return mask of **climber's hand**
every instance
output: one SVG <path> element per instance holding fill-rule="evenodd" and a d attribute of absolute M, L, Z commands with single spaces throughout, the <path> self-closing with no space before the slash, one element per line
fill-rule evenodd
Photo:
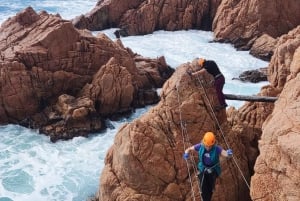
<path fill-rule="evenodd" d="M 225 152 L 227 152 L 227 156 L 230 157 L 232 157 L 233 153 L 232 149 L 229 149 Z"/>
<path fill-rule="evenodd" d="M 189 153 L 184 153 L 183 156 L 183 157 L 186 161 L 189 157 Z"/>

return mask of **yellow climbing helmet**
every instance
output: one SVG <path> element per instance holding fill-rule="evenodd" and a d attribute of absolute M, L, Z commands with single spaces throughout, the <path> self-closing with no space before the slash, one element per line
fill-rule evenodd
<path fill-rule="evenodd" d="M 214 132 L 206 132 L 204 136 L 202 141 L 205 146 L 210 146 L 214 145 L 216 141 L 215 136 L 213 133 Z"/>
<path fill-rule="evenodd" d="M 198 58 L 198 63 L 200 67 L 203 67 L 205 60 L 206 59 L 201 58 L 199 60 Z"/>

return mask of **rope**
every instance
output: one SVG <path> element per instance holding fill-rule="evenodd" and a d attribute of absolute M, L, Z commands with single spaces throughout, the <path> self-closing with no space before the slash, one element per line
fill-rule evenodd
<path fill-rule="evenodd" d="M 179 84 L 176 83 L 177 98 L 178 102 L 179 114 L 181 130 L 181 133 L 183 141 L 183 147 L 185 152 L 185 148 L 186 150 L 185 142 L 190 142 L 189 138 L 187 134 L 187 131 L 186 126 L 183 122 L 181 109 L 180 108 L 181 101 L 179 95 Z M 195 192 L 194 191 L 191 173 L 188 166 L 188 162 L 189 161 L 185 160 L 186 161 L 186 165 L 188 170 L 189 177 L 189 181 L 191 186 L 192 192 L 192 196 L 194 201 L 196 200 L 195 196 Z M 192 165 L 194 172 L 197 172 L 196 163 L 193 156 L 191 156 L 192 164 Z M 201 201 L 203 201 L 202 198 L 201 193 L 201 189 L 198 182 L 197 181 L 197 185 L 200 195 Z"/>
<path fill-rule="evenodd" d="M 226 139 L 222 129 L 218 120 L 216 116 L 211 103 L 208 97 L 206 90 L 203 85 L 199 77 L 200 76 L 196 76 L 197 79 L 204 92 L 205 96 L 206 100 L 207 99 L 209 107 L 212 112 L 215 123 L 216 122 L 222 136 L 221 136 L 223 139 L 228 149 L 230 148 L 228 143 Z M 247 186 L 250 191 L 250 186 L 247 181 L 243 173 L 236 160 L 234 156 L 232 156 L 232 158 L 239 171 Z"/>

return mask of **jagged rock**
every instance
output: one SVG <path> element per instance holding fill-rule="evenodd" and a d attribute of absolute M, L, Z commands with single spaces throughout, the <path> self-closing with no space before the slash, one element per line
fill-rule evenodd
<path fill-rule="evenodd" d="M 58 15 L 51 15 L 45 12 L 37 13 L 29 7 L 3 23 L 0 29 L 0 66 L 1 70 L 0 79 L 0 123 L 19 123 L 26 126 L 40 129 L 50 135 L 60 133 L 70 133 L 71 127 L 69 123 L 66 131 L 57 131 L 55 124 L 67 121 L 66 116 L 56 114 L 55 106 L 60 96 L 64 94 L 76 97 L 76 101 L 83 97 L 92 100 L 93 105 L 89 109 L 79 108 L 73 111 L 72 119 L 85 118 L 90 120 L 90 124 L 95 124 L 95 129 L 91 126 L 85 126 L 89 123 L 86 120 L 83 128 L 76 127 L 77 131 L 73 129 L 75 136 L 81 133 L 80 129 L 86 129 L 82 135 L 100 129 L 93 120 L 112 114 L 132 110 L 132 107 L 155 103 L 159 100 L 155 88 L 161 87 L 165 81 L 175 71 L 166 64 L 164 57 L 154 59 L 144 58 L 132 52 L 129 48 L 125 48 L 120 40 L 114 42 L 102 33 L 95 37 L 87 30 L 77 30 L 70 21 L 64 20 Z M 94 107 L 97 118 L 90 118 L 89 110 Z M 90 88 L 94 89 L 88 93 L 82 88 Z M 118 81 L 112 79 L 110 77 L 118 77 Z M 71 138 L 68 134 L 63 139 Z M 110 92 L 106 87 L 114 90 Z"/>
<path fill-rule="evenodd" d="M 167 30 L 172 31 L 176 30 L 200 28 L 206 30 L 211 30 L 211 25 L 218 6 L 222 0 L 206 0 L 200 1 L 196 0 L 188 1 L 181 1 L 179 2 L 170 0 L 164 1 L 129 0 L 117 1 L 119 0 L 109 0 L 107 1 L 99 1 L 94 9 L 85 15 L 80 16 L 74 19 L 73 22 L 75 26 L 82 29 L 85 28 L 92 30 L 100 30 L 113 27 L 119 27 L 121 30 L 117 33 L 123 36 L 132 35 L 148 34 L 156 30 Z"/>
<path fill-rule="evenodd" d="M 224 0 L 220 5 L 213 23 L 213 29 L 216 41 L 230 42 L 240 49 L 250 49 L 255 40 L 263 34 L 267 34 L 274 38 L 278 37 L 289 32 L 300 24 L 300 3 L 293 0 L 279 0 L 275 2 L 272 0 Z"/>
<path fill-rule="evenodd" d="M 279 98 L 276 102 L 273 112 L 266 120 L 263 125 L 261 139 L 259 145 L 260 154 L 257 159 L 255 165 L 255 173 L 251 179 L 251 197 L 253 201 L 276 200 L 300 200 L 299 182 L 300 176 L 300 166 L 299 162 L 300 152 L 299 144 L 300 136 L 300 129 L 299 125 L 300 117 L 299 103 L 300 61 L 300 28 L 299 26 L 279 39 L 278 46 L 275 51 L 270 64 L 271 72 L 270 76 L 271 85 L 277 89 L 280 94 Z"/>
<path fill-rule="evenodd" d="M 108 152 L 105 161 L 105 166 L 102 172 L 100 182 L 100 186 L 97 200 L 101 201 L 130 200 L 155 200 L 157 201 L 192 200 L 192 192 L 188 171 L 189 168 L 196 198 L 199 199 L 199 190 L 197 187 L 197 178 L 191 163 L 187 166 L 182 156 L 185 147 L 200 142 L 205 132 L 212 131 L 217 134 L 218 142 L 225 148 L 224 141 L 216 127 L 216 122 L 213 121 L 209 103 L 205 96 L 205 92 L 201 87 L 197 79 L 192 78 L 185 72 L 189 67 L 193 67 L 196 60 L 191 63 L 184 64 L 177 68 L 174 74 L 164 85 L 162 90 L 160 102 L 140 118 L 122 126 L 116 136 L 113 145 Z M 222 160 L 221 163 L 223 170 L 222 176 L 218 180 L 213 200 L 228 200 L 232 201 L 245 200 L 249 200 L 249 192 L 246 185 L 239 175 L 239 171 L 232 161 Z M 231 129 L 226 119 L 226 114 L 224 109 L 216 114 L 230 146 L 235 152 L 237 161 L 246 178 L 249 180 L 248 163 L 245 154 L 246 151 L 240 139 Z M 217 105 L 217 98 L 214 87 L 209 86 L 205 86 L 212 106 Z M 209 83 L 210 76 L 204 78 L 203 83 Z M 186 132 L 183 130 L 182 126 L 186 127 Z"/>

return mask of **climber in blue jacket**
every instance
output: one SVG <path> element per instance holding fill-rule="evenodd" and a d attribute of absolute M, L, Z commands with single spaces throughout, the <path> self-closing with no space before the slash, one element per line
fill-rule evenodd
<path fill-rule="evenodd" d="M 206 132 L 201 143 L 194 145 L 186 149 L 183 156 L 186 161 L 189 157 L 189 152 L 192 150 L 197 151 L 199 159 L 198 168 L 200 174 L 198 175 L 200 183 L 202 200 L 205 201 L 211 201 L 211 199 L 215 185 L 216 178 L 221 175 L 221 169 L 220 165 L 219 156 L 221 155 L 225 157 L 231 157 L 233 153 L 231 149 L 225 150 L 221 146 L 216 145 L 216 141 L 215 136 L 212 132 Z"/>

